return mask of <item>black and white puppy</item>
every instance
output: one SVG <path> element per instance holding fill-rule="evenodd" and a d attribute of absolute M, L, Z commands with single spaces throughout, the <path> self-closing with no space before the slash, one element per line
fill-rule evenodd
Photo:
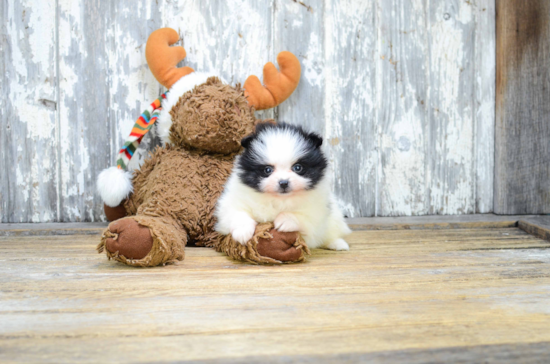
<path fill-rule="evenodd" d="M 284 123 L 274 124 L 265 122 L 258 124 L 254 133 L 244 138 L 241 143 L 245 151 L 236 159 L 232 173 L 218 202 L 215 214 L 217 219 L 216 230 L 221 234 L 232 234 L 234 239 L 244 245 L 253 237 L 257 223 L 273 221 L 276 229 L 285 232 L 299 231 L 310 248 L 325 248 L 335 250 L 348 250 L 349 246 L 342 238 L 351 232 L 337 207 L 326 175 L 327 161 L 321 149 L 322 137 L 314 133 L 308 133 L 300 127 Z"/>

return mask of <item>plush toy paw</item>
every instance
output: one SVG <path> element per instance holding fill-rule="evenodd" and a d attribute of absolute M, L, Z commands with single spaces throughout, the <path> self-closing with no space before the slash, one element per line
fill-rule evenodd
<path fill-rule="evenodd" d="M 109 225 L 108 229 L 112 237 L 105 238 L 105 249 L 112 254 L 122 255 L 128 259 L 142 259 L 150 252 L 153 245 L 153 240 L 149 228 L 141 225 L 134 219 L 128 218 L 130 219 L 122 219 L 114 221 Z"/>
<path fill-rule="evenodd" d="M 100 243 L 97 248 L 98 253 L 106 252 L 107 257 L 128 265 L 142 267 L 150 267 L 175 263 L 184 259 L 184 251 L 187 240 L 187 232 L 173 220 L 168 217 L 138 216 L 130 216 L 112 222 L 103 233 Z"/>
<path fill-rule="evenodd" d="M 288 262 L 297 261 L 302 257 L 303 251 L 294 245 L 300 236 L 296 231 L 292 232 L 283 232 L 274 228 L 268 231 L 272 238 L 263 238 L 261 237 L 258 239 L 257 250 L 260 255 L 281 261 L 282 262 Z"/>
<path fill-rule="evenodd" d="M 274 225 L 277 230 L 281 232 L 295 232 L 300 230 L 297 218 L 293 214 L 284 212 L 278 215 L 274 221 Z"/>
<path fill-rule="evenodd" d="M 304 261 L 306 254 L 310 254 L 309 250 L 302 237 L 298 232 L 282 232 L 275 229 L 273 223 L 265 223 L 257 225 L 252 238 L 244 245 L 235 240 L 231 234 L 219 237 L 218 241 L 215 245 L 216 250 L 225 253 L 230 257 L 234 259 L 255 264 L 270 264 L 293 263 Z"/>

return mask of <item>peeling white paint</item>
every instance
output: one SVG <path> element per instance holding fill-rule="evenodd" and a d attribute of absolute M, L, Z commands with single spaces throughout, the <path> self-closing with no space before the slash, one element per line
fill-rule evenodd
<path fill-rule="evenodd" d="M 55 19 L 55 4 L 47 2 L 36 4 L 31 0 L 7 3 L 5 8 L 6 32 L 2 38 L 2 49 L 4 60 L 6 83 L 2 85 L 3 101 L 11 106 L 10 111 L 2 118 L 5 123 L 3 127 L 9 144 L 0 146 L 6 164 L 7 172 L 11 174 L 0 185 L 8 188 L 1 193 L 6 200 L 1 201 L 3 206 L 10 208 L 10 212 L 3 209 L 0 218 L 2 222 L 51 221 L 56 197 L 50 193 L 49 187 L 56 182 L 55 167 L 51 167 L 55 152 L 55 137 L 54 133 L 56 92 L 55 83 L 54 53 Z"/>
<path fill-rule="evenodd" d="M 311 35 L 309 44 L 307 50 L 307 58 L 302 59 L 303 73 L 304 77 L 311 86 L 321 87 L 324 76 L 320 61 L 323 57 L 322 52 L 321 54 L 322 49 L 319 38 L 317 34 L 313 33 Z"/>
<path fill-rule="evenodd" d="M 61 217 L 69 221 L 104 219 L 93 183 L 99 170 L 115 163 L 115 156 L 142 110 L 159 95 L 162 90 L 145 63 L 145 44 L 149 31 L 168 25 L 179 31 L 188 54 L 183 63 L 201 71 L 215 71 L 231 83 L 243 83 L 250 74 L 261 76 L 266 62 L 275 62 L 277 53 L 285 49 L 296 53 L 302 64 L 302 82 L 292 97 L 274 111 L 258 113 L 265 118 L 277 114 L 280 120 L 301 124 L 324 134 L 324 149 L 334 167 L 330 174 L 340 205 L 348 216 L 443 214 L 490 212 L 492 208 L 494 117 L 494 4 L 492 0 L 452 3 L 413 0 L 405 2 L 346 0 L 307 3 L 311 9 L 297 2 L 233 0 L 210 3 L 199 0 L 154 2 L 139 0 L 131 3 L 117 0 L 108 3 L 61 0 L 54 2 L 31 0 L 8 0 L 6 29 L 10 52 L 6 72 L 9 80 L 6 101 L 13 107 L 14 165 L 10 188 L 16 191 L 10 205 L 18 210 L 9 218 L 15 221 L 52 221 L 57 218 L 56 199 L 61 203 Z M 158 141 L 154 131 L 143 142 L 130 166 L 137 168 Z M 96 105 L 87 96 L 98 88 L 105 89 L 106 101 Z M 0 214 L 4 222 L 7 213 L 2 202 Z M 106 80 L 93 78 L 106 71 Z M 59 135 L 55 133 L 56 116 L 59 122 Z M 55 82 L 59 69 L 59 91 Z M 61 178 L 57 188 L 57 169 Z M 59 59 L 54 58 L 58 46 Z"/>

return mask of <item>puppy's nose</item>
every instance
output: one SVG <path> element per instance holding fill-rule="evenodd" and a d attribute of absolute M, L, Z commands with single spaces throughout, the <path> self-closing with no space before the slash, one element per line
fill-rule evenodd
<path fill-rule="evenodd" d="M 288 188 L 289 184 L 289 181 L 287 180 L 281 180 L 280 179 L 279 184 L 282 189 L 284 189 Z"/>

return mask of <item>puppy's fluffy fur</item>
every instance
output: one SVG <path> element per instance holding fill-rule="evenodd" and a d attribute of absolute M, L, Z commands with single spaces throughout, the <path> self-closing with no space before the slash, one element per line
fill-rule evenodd
<path fill-rule="evenodd" d="M 232 234 L 233 238 L 242 244 L 246 244 L 253 236 L 257 223 L 273 221 L 276 229 L 285 232 L 300 231 L 310 249 L 321 247 L 334 250 L 349 250 L 348 244 L 341 238 L 351 233 L 334 201 L 326 175 L 327 161 L 321 150 L 322 139 L 318 134 L 305 132 L 301 127 L 285 124 L 260 123 L 253 134 L 244 138 L 240 143 L 246 150 L 236 159 L 232 173 L 218 202 L 215 215 L 217 219 L 216 230 L 221 234 Z"/>

